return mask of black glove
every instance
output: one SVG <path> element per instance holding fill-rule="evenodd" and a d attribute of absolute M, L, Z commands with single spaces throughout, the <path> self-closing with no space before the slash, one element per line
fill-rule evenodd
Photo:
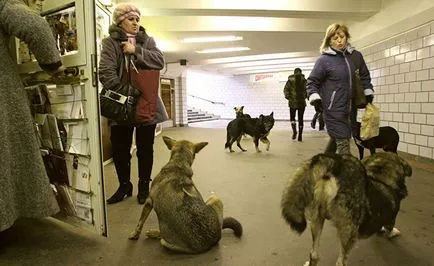
<path fill-rule="evenodd" d="M 370 94 L 372 95 L 366 95 L 365 98 L 367 103 L 372 103 L 373 101 L 374 95 Z"/>
<path fill-rule="evenodd" d="M 310 104 L 315 107 L 315 111 L 318 112 L 322 112 L 323 110 L 322 105 L 322 101 L 321 99 L 317 99 L 313 101 Z"/>

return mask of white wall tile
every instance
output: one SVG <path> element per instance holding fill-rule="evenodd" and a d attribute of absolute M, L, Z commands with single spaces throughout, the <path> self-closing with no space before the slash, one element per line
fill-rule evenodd
<path fill-rule="evenodd" d="M 420 103 L 424 102 L 428 102 L 429 96 L 428 92 L 419 92 L 417 93 L 416 94 L 416 102 L 420 102 Z"/>
<path fill-rule="evenodd" d="M 434 137 L 429 137 L 428 140 L 428 147 L 434 148 Z"/>
<path fill-rule="evenodd" d="M 421 106 L 421 112 L 424 113 L 429 114 L 433 114 L 434 112 L 434 102 L 432 103 L 422 103 Z"/>
<path fill-rule="evenodd" d="M 417 92 L 421 91 L 421 82 L 413 82 L 411 83 L 410 84 L 410 91 L 413 92 Z"/>
<path fill-rule="evenodd" d="M 394 56 L 399 54 L 400 50 L 400 49 L 399 45 L 395 46 L 394 46 L 390 48 L 390 56 Z"/>
<path fill-rule="evenodd" d="M 434 68 L 434 57 L 432 56 L 429 58 L 423 59 L 423 61 L 422 65 L 423 69 L 427 69 Z"/>
<path fill-rule="evenodd" d="M 417 60 L 410 63 L 410 71 L 417 71 L 422 69 L 422 65 L 423 61 L 421 60 Z"/>
<path fill-rule="evenodd" d="M 429 46 L 434 45 L 434 34 L 432 34 L 423 38 L 423 46 L 426 47 L 424 46 Z"/>
<path fill-rule="evenodd" d="M 430 79 L 433 80 L 434 78 L 434 68 L 430 69 Z"/>
<path fill-rule="evenodd" d="M 410 112 L 415 113 L 420 113 L 421 111 L 421 104 L 419 103 L 411 103 L 410 106 Z"/>
<path fill-rule="evenodd" d="M 410 51 L 410 43 L 404 43 L 400 45 L 400 54 L 404 54 Z"/>
<path fill-rule="evenodd" d="M 421 90 L 424 91 L 434 91 L 434 80 L 430 80 L 428 81 L 423 81 L 421 86 Z"/>
<path fill-rule="evenodd" d="M 403 116 L 403 122 L 412 123 L 414 122 L 414 114 L 408 113 L 404 113 Z"/>
<path fill-rule="evenodd" d="M 421 128 L 421 134 L 431 137 L 434 136 L 434 127 L 429 125 L 422 125 Z"/>
<path fill-rule="evenodd" d="M 397 130 L 400 132 L 408 132 L 409 130 L 409 124 L 407 123 L 399 123 L 398 126 Z"/>
<path fill-rule="evenodd" d="M 400 55 L 396 55 L 395 58 L 395 64 L 400 64 L 405 62 L 405 54 L 398 54 Z"/>
<path fill-rule="evenodd" d="M 429 102 L 434 102 L 434 90 L 433 92 L 429 92 Z"/>
<path fill-rule="evenodd" d="M 409 153 L 415 155 L 419 155 L 419 146 L 412 144 L 408 144 L 407 151 Z"/>
<path fill-rule="evenodd" d="M 399 93 L 407 92 L 411 91 L 409 89 L 409 83 L 403 83 L 403 81 L 400 81 L 402 82 L 398 84 L 398 89 Z"/>
<path fill-rule="evenodd" d="M 417 52 L 417 60 L 418 60 L 430 57 L 430 47 L 426 47 L 424 48 L 418 49 Z"/>
<path fill-rule="evenodd" d="M 419 156 L 425 157 L 428 158 L 432 158 L 433 156 L 433 150 L 432 148 L 424 147 L 420 147 L 419 150 Z"/>
<path fill-rule="evenodd" d="M 398 63 L 390 67 L 390 75 L 398 74 L 399 72 L 399 65 Z"/>
<path fill-rule="evenodd" d="M 403 142 L 400 142 L 398 146 L 398 150 L 402 152 L 408 152 L 408 144 Z"/>
<path fill-rule="evenodd" d="M 399 112 L 409 112 L 409 104 L 405 103 L 400 103 L 399 106 Z"/>
<path fill-rule="evenodd" d="M 424 37 L 430 35 L 431 31 L 430 32 L 431 28 L 429 24 L 427 25 L 426 25 L 422 27 L 417 30 L 417 37 Z"/>
<path fill-rule="evenodd" d="M 415 51 L 409 51 L 411 52 L 407 52 L 405 55 L 405 59 L 404 60 L 405 62 L 409 62 L 413 61 L 417 59 L 417 52 Z"/>
<path fill-rule="evenodd" d="M 408 143 L 414 144 L 416 141 L 416 135 L 409 133 L 405 133 L 404 136 L 404 140 L 407 144 Z"/>
<path fill-rule="evenodd" d="M 427 115 L 425 114 L 414 114 L 414 122 L 420 124 L 426 124 L 427 122 Z"/>
<path fill-rule="evenodd" d="M 403 101 L 408 102 L 415 102 L 416 100 L 416 93 L 405 93 L 405 100 Z"/>
<path fill-rule="evenodd" d="M 417 81 L 419 81 L 428 80 L 429 78 L 429 70 L 427 69 L 423 70 L 421 70 L 416 72 L 416 77 Z"/>
<path fill-rule="evenodd" d="M 403 93 L 398 93 L 400 94 L 395 94 L 394 97 L 394 101 L 397 102 L 404 102 L 405 100 L 405 96 L 404 98 L 405 94 Z"/>
<path fill-rule="evenodd" d="M 434 115 L 428 114 L 426 115 L 427 121 L 426 119 L 426 124 L 433 125 L 434 125 Z"/>
<path fill-rule="evenodd" d="M 394 113 L 393 116 L 393 121 L 402 122 L 403 120 L 403 114 L 401 113 Z"/>
<path fill-rule="evenodd" d="M 405 73 L 410 71 L 410 63 L 402 63 L 404 64 L 400 64 L 400 70 L 399 68 L 400 73 Z"/>
<path fill-rule="evenodd" d="M 428 137 L 426 136 L 420 135 L 416 135 L 416 144 L 422 146 L 428 146 Z"/>
<path fill-rule="evenodd" d="M 421 38 L 414 40 L 410 42 L 410 48 L 411 50 L 415 50 L 419 49 L 423 47 L 423 39 Z"/>

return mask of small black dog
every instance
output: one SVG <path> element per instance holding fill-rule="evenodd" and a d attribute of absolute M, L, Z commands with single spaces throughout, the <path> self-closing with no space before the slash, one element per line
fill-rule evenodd
<path fill-rule="evenodd" d="M 230 121 L 227 127 L 227 140 L 225 144 L 225 149 L 229 148 L 230 152 L 234 152 L 232 148 L 232 144 L 236 141 L 239 148 L 244 152 L 247 151 L 241 147 L 240 142 L 241 138 L 243 134 L 247 134 L 253 137 L 253 141 L 257 152 L 261 152 L 258 147 L 260 141 L 268 145 L 266 149 L 268 151 L 270 146 L 270 142 L 267 137 L 270 131 L 274 125 L 274 121 L 273 112 L 267 116 L 261 115 L 257 118 L 246 118 L 240 117 Z"/>
<path fill-rule="evenodd" d="M 399 135 L 397 131 L 392 127 L 388 126 L 380 127 L 379 130 L 379 135 L 375 137 L 365 140 L 361 140 L 360 135 L 361 123 L 357 121 L 357 130 L 355 133 L 354 139 L 359 151 L 359 158 L 363 160 L 364 150 L 365 148 L 370 150 L 370 154 L 374 154 L 376 149 L 377 148 L 381 148 L 386 151 L 397 153 L 397 148 L 399 141 Z"/>

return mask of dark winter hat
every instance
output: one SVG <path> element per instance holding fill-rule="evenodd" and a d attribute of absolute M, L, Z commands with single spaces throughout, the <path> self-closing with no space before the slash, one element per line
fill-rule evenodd
<path fill-rule="evenodd" d="M 121 3 L 117 5 L 116 5 L 115 9 L 113 13 L 113 24 L 118 25 L 125 19 L 126 19 L 132 16 L 135 16 L 139 18 L 141 14 L 139 9 L 134 5 L 130 3 Z"/>

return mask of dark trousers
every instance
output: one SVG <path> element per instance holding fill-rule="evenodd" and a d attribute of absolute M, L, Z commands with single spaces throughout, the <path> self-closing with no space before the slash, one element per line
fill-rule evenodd
<path fill-rule="evenodd" d="M 305 109 L 305 107 L 297 108 L 291 108 L 290 106 L 290 119 L 291 123 L 296 121 L 295 120 L 296 113 L 298 110 L 298 120 L 299 126 L 303 127 L 303 120 Z"/>
<path fill-rule="evenodd" d="M 110 138 L 113 152 L 113 159 L 120 184 L 127 183 L 130 179 L 131 154 L 130 152 L 132 144 L 134 126 L 114 125 L 111 128 L 111 134 Z M 153 148 L 156 125 L 151 125 L 147 126 L 136 126 L 136 141 L 138 164 L 138 168 L 139 180 L 149 183 L 153 165 Z"/>

